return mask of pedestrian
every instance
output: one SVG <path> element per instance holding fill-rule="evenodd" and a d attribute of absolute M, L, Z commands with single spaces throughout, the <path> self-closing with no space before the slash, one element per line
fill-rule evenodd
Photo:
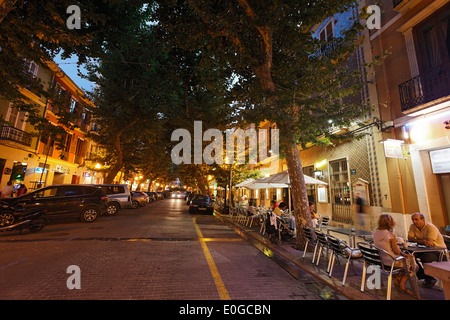
<path fill-rule="evenodd" d="M 25 185 L 26 184 L 20 184 L 20 186 L 17 190 L 16 195 L 18 197 L 27 193 L 27 189 Z"/>
<path fill-rule="evenodd" d="M 358 220 L 358 223 L 361 229 L 364 229 L 365 223 L 364 200 L 363 202 L 363 200 L 360 192 L 356 192 L 355 195 L 355 204 L 356 208 L 355 209 Z"/>
<path fill-rule="evenodd" d="M 3 186 L 0 191 L 1 195 L 0 196 L 2 198 L 12 197 L 14 190 L 14 189 L 12 185 L 12 181 L 8 181 L 6 186 Z"/>
<path fill-rule="evenodd" d="M 416 212 L 411 217 L 413 223 L 411 225 L 408 234 L 408 241 L 431 247 L 447 248 L 445 242 L 438 228 L 431 223 L 425 221 L 423 214 Z M 422 263 L 430 263 L 439 259 L 440 252 L 436 251 L 429 252 L 417 253 L 415 256 L 419 266 L 417 274 L 418 279 L 424 279 L 423 287 L 432 288 L 437 281 L 435 278 L 425 274 Z"/>

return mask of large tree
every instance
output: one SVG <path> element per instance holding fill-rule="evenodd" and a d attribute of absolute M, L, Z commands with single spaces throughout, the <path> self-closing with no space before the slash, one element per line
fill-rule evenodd
<path fill-rule="evenodd" d="M 310 29 L 335 13 L 351 10 L 355 2 L 348 0 L 284 1 L 278 0 L 239 0 L 205 1 L 200 0 L 172 1 L 158 1 L 156 20 L 163 36 L 175 47 L 200 49 L 204 56 L 210 56 L 210 63 L 232 71 L 234 83 L 229 90 L 240 106 L 244 123 L 258 123 L 266 119 L 275 123 L 280 131 L 280 145 L 285 156 L 290 178 L 295 210 L 299 245 L 305 241 L 301 226 L 311 225 L 308 202 L 298 145 L 328 141 L 333 138 L 328 129 L 330 120 L 337 126 L 348 126 L 353 119 L 364 111 L 364 106 L 348 98 L 360 88 L 359 70 L 353 70 L 347 62 L 356 46 L 360 24 L 356 17 L 347 30 L 332 42 L 326 43 L 311 36 Z"/>

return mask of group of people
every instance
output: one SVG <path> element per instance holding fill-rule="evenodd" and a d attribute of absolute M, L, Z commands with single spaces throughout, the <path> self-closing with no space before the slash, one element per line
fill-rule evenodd
<path fill-rule="evenodd" d="M 0 197 L 3 198 L 7 198 L 15 196 L 20 196 L 26 194 L 28 191 L 25 185 L 24 184 L 20 184 L 19 188 L 17 189 L 16 190 L 12 184 L 12 181 L 8 181 L 7 184 L 0 189 Z"/>
<path fill-rule="evenodd" d="M 397 241 L 397 237 L 394 232 L 395 222 L 392 216 L 388 214 L 383 214 L 379 217 L 377 229 L 373 233 L 373 239 L 374 245 L 386 251 L 391 257 L 395 258 L 403 256 L 410 274 L 415 273 L 418 279 L 424 279 L 423 286 L 431 289 L 437 281 L 435 278 L 425 274 L 422 263 L 430 263 L 439 259 L 440 251 L 435 251 L 423 252 L 412 255 L 401 251 Z M 430 247 L 447 248 L 443 237 L 436 226 L 431 223 L 425 221 L 423 214 L 419 213 L 414 213 L 411 217 L 412 223 L 409 229 L 407 241 Z M 412 294 L 405 286 L 408 279 L 408 275 L 404 273 L 400 273 L 394 281 L 394 285 L 402 292 Z M 392 259 L 382 253 L 381 257 L 384 263 L 392 266 Z M 396 268 L 402 266 L 403 261 L 396 261 L 394 265 Z"/>

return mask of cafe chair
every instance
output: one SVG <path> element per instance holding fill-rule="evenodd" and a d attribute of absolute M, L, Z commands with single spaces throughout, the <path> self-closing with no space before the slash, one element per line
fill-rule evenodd
<path fill-rule="evenodd" d="M 380 268 L 380 273 L 388 276 L 387 295 L 386 299 L 390 300 L 391 296 L 392 282 L 393 275 L 403 272 L 407 275 L 409 281 L 412 285 L 415 292 L 416 297 L 419 298 L 419 294 L 417 280 L 414 276 L 412 279 L 406 265 L 405 257 L 401 256 L 395 258 L 391 256 L 388 252 L 372 244 L 366 243 L 357 243 L 358 247 L 361 251 L 364 263 L 363 268 L 363 272 L 361 286 L 361 292 L 364 292 L 365 287 L 366 275 L 367 267 L 371 265 L 376 266 Z M 385 264 L 381 258 L 381 254 L 386 257 L 391 261 L 390 264 Z M 396 261 L 401 261 L 403 262 L 401 267 L 396 267 L 395 264 Z"/>
<path fill-rule="evenodd" d="M 329 248 L 331 249 L 331 253 L 328 267 L 327 271 L 330 277 L 332 276 L 333 269 L 336 258 L 342 257 L 346 260 L 346 264 L 343 278 L 342 285 L 345 286 L 349 264 L 352 263 L 353 269 L 356 275 L 356 272 L 353 265 L 353 261 L 362 258 L 361 250 L 354 248 L 349 247 L 344 241 L 332 236 L 328 235 L 327 237 Z"/>
<path fill-rule="evenodd" d="M 317 250 L 317 241 L 313 234 L 313 230 L 310 228 L 304 225 L 303 230 L 307 241 L 306 242 L 303 253 L 303 259 L 305 258 L 308 247 L 308 245 L 313 245 L 314 247 L 314 251 L 313 256 L 312 263 L 314 263 Z"/>
<path fill-rule="evenodd" d="M 319 225 L 319 229 L 326 229 L 329 223 L 330 219 L 330 217 L 328 216 L 323 216 L 321 219 L 321 221 Z"/>
<path fill-rule="evenodd" d="M 328 246 L 327 236 L 321 231 L 316 229 L 314 231 L 317 239 L 316 248 L 318 247 L 319 249 L 317 258 L 316 263 L 316 265 L 319 265 L 319 263 L 322 251 L 324 248 L 326 251 L 326 255 L 327 257 L 329 252 L 328 249 L 329 249 Z"/>

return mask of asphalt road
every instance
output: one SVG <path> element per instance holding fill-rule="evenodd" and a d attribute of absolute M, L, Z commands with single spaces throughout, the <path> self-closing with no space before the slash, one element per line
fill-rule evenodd
<path fill-rule="evenodd" d="M 345 298 L 310 275 L 298 269 L 287 272 L 281 260 L 268 250 L 259 250 L 243 239 L 234 231 L 212 215 L 189 214 L 185 202 L 180 199 L 165 199 L 137 209 L 122 210 L 114 217 L 103 216 L 93 223 L 83 223 L 72 217 L 52 218 L 47 226 L 39 233 L 0 233 L 0 300 L 20 300 L 217 300 L 340 300 Z"/>

